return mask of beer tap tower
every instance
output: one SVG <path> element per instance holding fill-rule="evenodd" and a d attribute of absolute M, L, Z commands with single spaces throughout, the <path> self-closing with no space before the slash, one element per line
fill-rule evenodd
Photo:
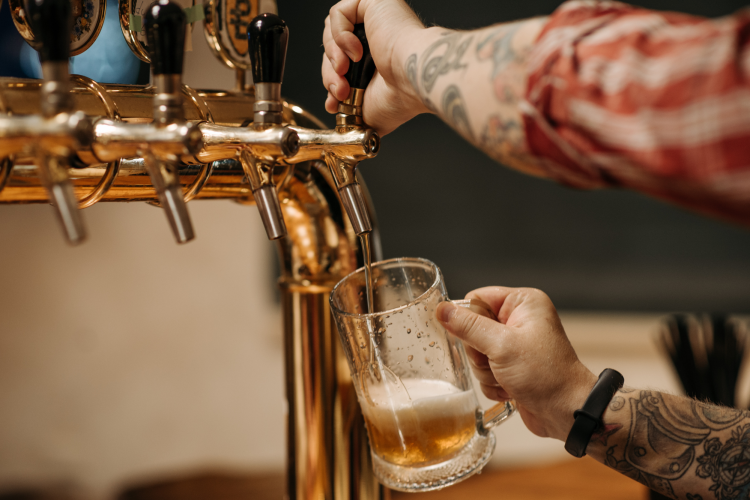
<path fill-rule="evenodd" d="M 186 204 L 201 199 L 226 199 L 257 205 L 270 239 L 274 239 L 283 265 L 279 283 L 282 292 L 288 409 L 288 497 L 292 500 L 383 500 L 388 494 L 374 478 L 365 428 L 345 358 L 329 310 L 329 293 L 337 282 L 362 263 L 357 235 L 377 230 L 364 189 L 356 176 L 358 162 L 377 155 L 380 137 L 362 122 L 362 96 L 374 69 L 368 55 L 350 71 L 351 96 L 340 106 L 336 129 L 326 129 L 316 117 L 283 99 L 280 93 L 289 30 L 277 16 L 247 16 L 255 87 L 240 86 L 234 91 L 195 90 L 180 81 L 185 22 L 181 9 L 167 0 L 158 0 L 145 11 L 146 45 L 138 45 L 152 58 L 153 86 L 101 84 L 81 75 L 67 75 L 66 31 L 70 23 L 60 14 L 70 7 L 68 0 L 29 0 L 40 8 L 24 33 L 40 47 L 46 81 L 0 77 L 0 203 L 54 203 L 70 242 L 80 242 L 85 235 L 78 210 L 100 202 L 143 201 L 164 207 L 178 243 L 194 237 Z M 214 15 L 205 32 L 215 49 L 224 42 L 225 19 Z M 207 12 L 226 12 L 228 0 L 210 0 Z M 119 15 L 124 34 L 138 35 L 126 21 L 135 17 Z M 223 60 L 236 56 L 241 44 L 221 50 Z M 233 64 L 229 67 L 248 67 L 245 54 Z"/>

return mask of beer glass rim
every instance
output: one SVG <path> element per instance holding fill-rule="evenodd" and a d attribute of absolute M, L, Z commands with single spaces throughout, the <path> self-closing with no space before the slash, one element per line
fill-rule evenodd
<path fill-rule="evenodd" d="M 420 264 L 425 264 L 435 271 L 435 277 L 433 283 L 421 294 L 406 304 L 392 309 L 370 313 L 360 314 L 344 311 L 337 307 L 334 301 L 334 297 L 338 288 L 353 276 L 359 273 L 364 273 L 365 265 L 353 271 L 339 281 L 334 287 L 331 292 L 329 300 L 330 306 L 338 315 L 355 318 L 359 318 L 376 317 L 388 314 L 392 314 L 412 306 L 439 286 L 441 275 L 440 270 L 437 265 L 428 259 L 417 257 L 397 257 L 373 263 L 371 268 L 381 267 L 385 265 L 393 263 Z"/>

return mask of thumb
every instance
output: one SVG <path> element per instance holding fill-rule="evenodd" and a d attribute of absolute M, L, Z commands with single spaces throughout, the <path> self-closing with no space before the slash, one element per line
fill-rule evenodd
<path fill-rule="evenodd" d="M 441 324 L 451 333 L 462 340 L 467 344 L 492 359 L 492 354 L 497 351 L 499 342 L 505 334 L 508 327 L 492 319 L 483 316 L 447 301 L 438 305 L 436 315 Z"/>

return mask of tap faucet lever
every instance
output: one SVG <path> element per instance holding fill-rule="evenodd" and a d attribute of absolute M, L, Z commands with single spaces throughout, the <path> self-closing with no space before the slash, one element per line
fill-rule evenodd
<path fill-rule="evenodd" d="M 156 90 L 154 101 L 154 119 L 160 126 L 167 126 L 173 123 L 184 121 L 181 84 L 181 76 L 183 69 L 186 17 L 182 9 L 177 3 L 167 0 L 156 0 L 149 6 L 143 19 L 145 31 L 151 56 L 151 67 L 154 85 Z"/>
<path fill-rule="evenodd" d="M 183 67 L 186 17 L 182 9 L 178 4 L 168 0 L 156 0 L 148 8 L 143 18 L 144 26 L 151 57 L 152 80 L 156 90 L 153 102 L 153 118 L 157 127 L 178 127 L 184 125 L 184 117 L 181 78 Z M 144 151 L 143 155 L 149 175 L 157 193 L 160 204 L 164 208 L 171 228 L 178 243 L 185 243 L 195 237 L 179 179 L 177 156 L 169 155 L 158 157 L 150 151 Z"/>
<path fill-rule="evenodd" d="M 379 150 L 380 138 L 375 131 L 368 129 L 370 133 L 367 138 L 366 155 L 362 156 L 348 157 L 339 153 L 334 149 L 326 153 L 326 161 L 333 177 L 343 205 L 357 235 L 372 232 L 372 226 L 364 196 L 361 187 L 356 178 L 356 168 L 361 159 L 374 157 Z M 367 128 L 362 118 L 363 114 L 364 92 L 373 76 L 376 69 L 366 36 L 364 24 L 355 24 L 353 32 L 363 44 L 363 54 L 360 60 L 356 62 L 350 60 L 346 78 L 350 86 L 350 91 L 347 99 L 339 103 L 336 121 L 336 131 L 341 134 L 345 134 L 354 130 Z"/>
<path fill-rule="evenodd" d="M 350 91 L 348 97 L 338 105 L 339 116 L 337 116 L 337 126 L 341 127 L 354 126 L 363 126 L 362 111 L 365 90 L 374 75 L 376 67 L 370 51 L 369 44 L 365 32 L 364 23 L 355 24 L 353 32 L 361 42 L 363 47 L 363 53 L 361 58 L 357 62 L 350 60 L 349 67 L 345 77 L 350 86 Z"/>
<path fill-rule="evenodd" d="M 41 91 L 41 108 L 45 121 L 68 124 L 75 122 L 74 127 L 82 131 L 82 143 L 90 142 L 93 134 L 90 122 L 79 113 L 70 115 L 73 107 L 69 79 L 70 36 L 72 29 L 72 9 L 70 0 L 30 0 L 28 4 L 29 20 L 35 32 L 39 34 L 40 39 L 39 54 L 44 80 Z M 69 244 L 78 244 L 86 239 L 86 230 L 68 173 L 67 157 L 73 153 L 70 146 L 58 141 L 48 145 L 43 141 L 38 141 L 33 150 L 41 181 L 55 210 Z"/>
<path fill-rule="evenodd" d="M 251 67 L 256 96 L 254 107 L 254 124 L 280 124 L 282 120 L 282 112 L 281 87 L 285 66 L 289 35 L 289 31 L 285 22 L 276 14 L 264 13 L 254 18 L 248 26 L 248 44 Z"/>
<path fill-rule="evenodd" d="M 29 21 L 35 32 L 39 34 L 39 58 L 41 63 L 44 82 L 42 86 L 42 111 L 45 116 L 50 117 L 59 113 L 72 111 L 72 97 L 69 92 L 70 88 L 69 76 L 70 38 L 73 26 L 72 21 L 72 9 L 70 0 L 30 0 L 28 3 Z"/>
<path fill-rule="evenodd" d="M 248 25 L 248 43 L 252 74 L 255 88 L 254 117 L 252 126 L 257 130 L 281 129 L 283 105 L 281 97 L 281 85 L 283 78 L 289 34 L 287 24 L 276 14 L 264 13 L 254 18 Z M 288 134 L 289 151 L 290 155 L 281 155 L 267 151 L 255 151 L 243 150 L 239 157 L 252 187 L 253 195 L 269 239 L 274 240 L 286 235 L 287 231 L 273 178 L 273 171 L 280 158 L 295 155 L 299 148 L 299 139 L 296 133 L 284 126 L 284 132 Z"/>

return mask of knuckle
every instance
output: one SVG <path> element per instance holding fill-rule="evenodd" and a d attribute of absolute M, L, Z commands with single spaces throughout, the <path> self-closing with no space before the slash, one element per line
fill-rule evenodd
<path fill-rule="evenodd" d="M 494 400 L 496 400 L 498 396 L 497 395 L 497 388 L 495 387 L 490 386 L 486 384 L 480 383 L 480 387 L 484 395 L 488 398 Z"/>
<path fill-rule="evenodd" d="M 331 79 L 331 78 L 330 74 L 331 70 L 330 64 L 331 63 L 326 60 L 322 61 L 321 70 L 322 77 L 325 83 L 330 83 L 327 81 Z"/>
<path fill-rule="evenodd" d="M 539 289 L 535 288 L 524 288 L 525 293 L 531 298 L 539 299 L 544 300 L 549 300 L 549 298 L 546 293 Z"/>
<path fill-rule="evenodd" d="M 473 370 L 476 377 L 480 382 L 489 386 L 496 386 L 498 385 L 493 373 L 487 369 L 478 369 L 476 368 Z"/>

